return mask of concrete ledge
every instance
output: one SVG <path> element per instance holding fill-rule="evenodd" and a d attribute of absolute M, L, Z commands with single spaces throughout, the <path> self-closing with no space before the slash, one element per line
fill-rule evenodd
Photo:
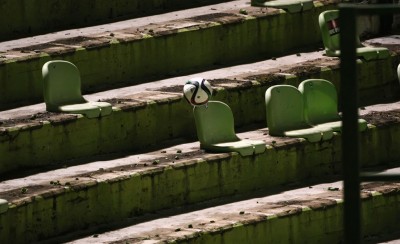
<path fill-rule="evenodd" d="M 137 84 L 156 78 L 161 74 L 171 76 L 209 68 L 216 65 L 229 64 L 239 61 L 263 59 L 268 57 L 281 55 L 291 50 L 311 45 L 320 44 L 321 39 L 318 23 L 318 15 L 323 11 L 335 8 L 335 3 L 326 2 L 326 6 L 320 2 L 315 2 L 316 8 L 302 13 L 291 14 L 275 9 L 264 10 L 259 8 L 250 7 L 246 9 L 246 15 L 239 13 L 239 9 L 228 12 L 217 13 L 158 24 L 151 24 L 139 28 L 119 30 L 112 33 L 105 32 L 94 35 L 59 40 L 35 46 L 7 51 L 0 54 L 0 109 L 11 108 L 17 106 L 43 101 L 41 69 L 45 62 L 55 59 L 61 59 L 73 62 L 80 70 L 82 77 L 82 87 L 83 93 L 103 90 L 111 88 Z M 307 26 L 307 33 L 304 32 L 303 26 Z"/>
<path fill-rule="evenodd" d="M 175 156 L 161 153 L 159 157 L 147 158 L 127 165 L 93 171 L 17 188 L 0 192 L 0 198 L 5 199 L 10 203 L 8 211 L 0 215 L 0 241 L 13 240 L 17 243 L 24 243 L 47 238 L 97 225 L 119 221 L 142 214 L 228 196 L 253 192 L 263 189 L 269 189 L 287 183 L 338 174 L 341 169 L 341 140 L 338 134 L 332 140 L 319 143 L 309 143 L 304 140 L 269 137 L 266 130 L 257 130 L 246 136 L 250 139 L 264 139 L 267 144 L 267 152 L 254 156 L 242 157 L 236 153 L 214 154 L 194 153 L 189 151 L 187 155 Z M 363 167 L 384 166 L 400 161 L 399 140 L 394 138 L 400 138 L 400 121 L 393 116 L 389 123 L 383 123 L 379 126 L 373 126 L 361 134 L 360 140 L 361 156 L 360 160 Z"/>
<path fill-rule="evenodd" d="M 108 153 L 140 150 L 164 141 L 183 137 L 192 140 L 197 140 L 191 106 L 182 97 L 182 87 L 172 87 L 154 91 L 150 91 L 125 97 L 112 99 L 114 106 L 114 112 L 109 116 L 98 119 L 88 119 L 82 116 L 45 113 L 41 114 L 35 114 L 20 120 L 1 121 L 0 130 L 0 174 L 25 168 L 34 168 L 72 159 Z M 241 77 L 226 77 L 228 79 L 210 80 L 216 90 L 214 99 L 226 102 L 233 110 L 236 126 L 241 127 L 255 123 L 266 124 L 264 95 L 267 88 L 275 84 L 291 84 L 296 86 L 303 80 L 307 78 L 324 78 L 330 80 L 340 89 L 338 59 L 324 58 L 319 60 L 302 63 L 295 67 L 283 67 L 253 74 L 245 74 Z M 362 105 L 386 101 L 398 96 L 399 90 L 396 71 L 398 56 L 397 54 L 390 59 L 359 63 L 359 80 Z"/>
<path fill-rule="evenodd" d="M 147 15 L 156 14 L 179 9 L 223 2 L 225 0 L 196 0 L 192 1 L 178 0 L 148 0 L 144 1 L 138 0 L 122 0 L 114 1 L 102 0 L 88 1 L 72 0 L 68 1 L 62 0 L 4 0 L 0 6 L 0 41 L 46 33 L 64 29 L 76 28 L 142 16 Z"/>
<path fill-rule="evenodd" d="M 122 237 L 118 238 L 107 232 L 105 239 L 112 240 L 112 243 L 140 243 L 140 241 L 152 243 L 202 243 L 206 244 L 223 243 L 341 243 L 343 239 L 343 208 L 342 191 L 330 192 L 326 189 L 326 192 L 309 196 L 303 195 L 298 196 L 295 200 L 266 202 L 263 198 L 259 198 L 256 207 L 243 205 L 240 210 L 228 208 L 236 203 L 225 206 L 232 211 L 219 212 L 211 208 L 208 213 L 204 211 L 195 212 L 194 216 L 187 214 L 186 222 L 177 216 L 170 217 L 169 222 L 164 224 L 160 229 L 156 220 L 147 224 L 140 224 L 143 229 L 133 227 L 126 227 Z M 400 213 L 400 184 L 368 184 L 363 187 L 362 198 L 362 225 L 363 231 L 362 236 L 366 239 L 370 236 L 386 234 L 396 231 L 400 221 L 398 217 Z M 75 240 L 77 244 L 91 241 L 92 237 Z M 101 241 L 104 235 L 100 234 L 97 239 Z"/>

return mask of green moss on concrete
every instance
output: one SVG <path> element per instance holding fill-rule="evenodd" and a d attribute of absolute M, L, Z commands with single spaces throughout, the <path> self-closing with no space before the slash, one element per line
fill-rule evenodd
<path fill-rule="evenodd" d="M 184 137 L 192 140 L 196 139 L 195 125 L 192 113 L 192 107 L 179 95 L 171 94 L 162 99 L 154 99 L 149 95 L 141 99 L 145 103 L 126 109 L 116 109 L 111 116 L 104 117 L 94 120 L 80 116 L 76 119 L 63 123 L 37 122 L 36 125 L 6 128 L 0 128 L 0 174 L 23 168 L 47 165 L 64 160 L 101 154 L 106 153 L 139 150 L 166 140 Z M 269 82 L 261 78 L 253 78 L 250 86 L 238 87 L 217 87 L 213 99 L 226 102 L 232 108 L 237 128 L 255 123 L 265 124 L 265 91 L 273 84 L 289 84 L 297 86 L 302 80 L 294 75 L 285 75 L 277 82 Z M 377 100 L 384 102 L 387 98 L 397 96 L 398 88 L 398 82 L 394 71 L 389 69 L 397 56 L 386 60 L 372 61 L 359 66 L 360 79 L 367 84 L 360 87 L 360 93 L 364 95 L 360 104 L 368 104 Z M 396 138 L 400 137 L 398 129 L 388 128 L 386 132 L 381 132 L 375 135 L 373 130 L 366 134 L 365 141 L 379 148 L 390 140 L 390 146 L 378 150 L 373 150 L 361 155 L 363 161 L 372 163 L 384 158 L 388 163 L 398 157 Z M 338 87 L 340 70 L 335 68 L 330 69 L 326 67 L 319 73 L 313 73 L 309 78 L 328 78 Z M 387 92 L 387 97 L 372 91 L 379 88 L 386 89 L 385 87 L 394 87 Z M 57 143 L 53 142 L 57 137 Z"/>
<path fill-rule="evenodd" d="M 112 1 L 102 0 L 88 1 L 72 0 L 68 1 L 60 0 L 4 0 L 0 6 L 0 11 L 2 14 L 0 17 L 0 41 L 8 40 L 19 37 L 32 36 L 38 34 L 47 33 L 72 27 L 76 28 L 86 26 L 110 22 L 118 20 L 153 14 L 186 7 L 193 7 L 208 4 L 223 2 L 223 0 L 198 0 L 189 2 L 182 0 L 149 0 L 145 1 L 135 0 L 128 0 Z"/>
<path fill-rule="evenodd" d="M 374 166 L 378 161 L 382 164 L 390 165 L 397 161 L 397 159 L 400 155 L 400 152 L 396 148 L 398 143 L 398 139 L 400 135 L 400 127 L 396 125 L 397 126 L 386 126 L 377 128 L 377 127 L 370 128 L 367 133 L 360 133 L 360 161 L 367 165 Z M 370 145 L 372 149 L 369 150 L 365 145 Z"/>
<path fill-rule="evenodd" d="M 177 243 L 238 243 L 294 243 L 299 240 L 306 240 L 312 243 L 320 241 L 324 241 L 327 243 L 335 242 L 338 238 L 333 239 L 325 233 L 325 223 L 323 219 L 318 218 L 319 213 L 315 211 L 307 211 L 297 215 L 292 215 L 288 217 L 280 218 L 278 217 L 255 221 L 251 223 L 242 224 L 238 224 L 219 229 L 211 229 L 197 236 L 193 235 L 189 237 L 180 239 Z M 333 210 L 328 210 L 324 212 L 332 211 Z M 295 239 L 300 237 L 302 239 Z"/>
<path fill-rule="evenodd" d="M 2 214 L 8 210 L 8 201 L 4 199 L 0 199 L 0 214 Z"/>
<path fill-rule="evenodd" d="M 236 224 L 229 226 L 218 228 L 211 228 L 198 235 L 193 234 L 179 239 L 175 238 L 176 243 L 205 243 L 209 244 L 216 243 L 301 243 L 305 242 L 310 243 L 339 243 L 343 241 L 343 204 L 341 203 L 327 209 L 319 210 L 303 210 L 299 214 L 265 219 L 254 217 L 250 223 Z M 395 194 L 383 196 L 376 196 L 362 200 L 362 220 L 363 236 L 386 234 L 397 230 L 399 223 L 398 213 L 400 213 L 399 194 Z"/>
<path fill-rule="evenodd" d="M 0 242 L 11 239 L 18 243 L 28 242 L 58 235 L 63 233 L 88 227 L 95 224 L 110 223 L 146 213 L 236 194 L 243 194 L 273 187 L 287 183 L 336 174 L 341 165 L 337 158 L 341 150 L 340 137 L 336 136 L 331 140 L 321 143 L 309 143 L 302 141 L 295 143 L 269 146 L 265 152 L 256 156 L 242 157 L 237 153 L 203 156 L 203 159 L 173 163 L 136 171 L 125 171 L 91 175 L 90 178 L 80 177 L 78 181 L 71 179 L 62 180 L 72 184 L 67 187 L 55 187 L 50 191 L 39 193 L 39 197 L 30 197 L 10 202 L 15 205 L 0 215 Z M 322 224 L 324 236 L 313 236 L 309 238 L 337 238 L 338 224 L 337 213 L 332 213 L 322 207 L 306 212 L 321 222 L 310 221 L 308 227 L 319 231 Z M 279 230 L 267 238 L 282 238 L 284 233 L 292 233 L 287 238 L 298 238 L 304 233 L 311 233 L 311 231 L 305 230 L 303 220 L 293 220 L 299 216 L 294 213 L 293 217 L 284 218 L 280 215 L 269 220 L 279 222 L 272 225 Z M 361 140 L 361 151 L 386 151 L 389 143 L 376 144 Z M 399 211 L 398 197 L 396 201 L 383 202 L 379 200 L 374 201 L 374 205 L 383 211 L 383 206 L 390 206 L 389 211 Z M 362 166 L 381 165 L 389 159 L 380 157 L 375 163 L 373 158 L 362 162 Z M 363 132 L 363 136 L 369 133 L 377 133 L 381 130 L 385 133 L 386 127 L 377 127 L 376 129 Z M 391 155 L 381 154 L 391 160 L 400 161 L 400 155 Z M 392 141 L 389 151 L 399 147 L 398 142 Z M 385 218 L 394 216 L 384 212 L 380 221 L 386 221 Z M 219 233 L 211 238 L 224 237 L 225 233 Z M 388 126 L 398 131 L 399 124 Z M 266 225 L 267 233 L 270 233 L 270 224 Z M 240 235 L 248 235 L 240 231 Z M 373 216 L 369 211 L 367 216 Z M 239 235 L 234 230 L 233 235 Z"/>
<path fill-rule="evenodd" d="M 180 137 L 195 138 L 195 128 L 190 106 L 182 99 L 162 104 L 153 102 L 134 111 L 115 111 L 112 115 L 93 120 L 81 116 L 77 119 L 63 124 L 43 123 L 40 128 L 24 130 L 17 127 L 13 127 L 5 133 L 0 134 L 0 172 L 3 173 L 22 168 L 34 168 L 65 160 L 113 152 L 119 152 L 137 150 L 171 139 Z"/>
<path fill-rule="evenodd" d="M 302 13 L 290 14 L 283 12 L 260 17 L 243 19 L 243 17 L 233 15 L 238 20 L 220 24 L 213 22 L 186 29 L 177 33 L 165 33 L 147 38 L 136 39 L 140 36 L 138 35 L 132 40 L 127 40 L 123 42 L 112 42 L 113 38 L 109 36 L 102 37 L 107 45 L 91 48 L 81 48 L 59 53 L 55 52 L 48 56 L 31 58 L 12 63 L 5 63 L 0 66 L 0 109 L 13 107 L 19 104 L 25 104 L 43 101 L 42 94 L 42 85 L 41 68 L 43 64 L 51 59 L 61 59 L 73 62 L 79 68 L 82 78 L 82 89 L 84 93 L 102 90 L 107 88 L 130 84 L 137 84 L 159 75 L 176 75 L 203 69 L 218 64 L 228 64 L 244 60 L 256 60 L 271 56 L 281 55 L 293 49 L 315 44 L 319 44 L 321 39 L 317 22 L 319 13 L 336 7 L 332 4 L 319 7 Z M 303 26 L 307 26 L 307 32 L 305 32 Z"/>

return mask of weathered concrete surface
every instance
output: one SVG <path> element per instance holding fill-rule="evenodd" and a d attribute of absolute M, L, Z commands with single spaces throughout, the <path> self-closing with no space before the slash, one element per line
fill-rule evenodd
<path fill-rule="evenodd" d="M 323 55 L 324 51 L 308 51 L 306 52 L 299 52 L 299 53 L 261 61 L 214 69 L 212 70 L 164 79 L 131 86 L 108 90 L 101 92 L 83 95 L 84 97 L 90 101 L 94 101 L 130 96 L 134 94 L 150 91 L 158 90 L 162 88 L 173 86 L 181 86 L 192 77 L 203 77 L 207 79 L 224 79 L 228 78 L 233 79 L 243 76 L 250 76 L 255 72 L 259 72 L 263 70 L 272 70 L 283 66 L 287 67 L 291 66 L 294 67 L 301 63 L 325 57 Z M 0 119 L 11 119 L 22 116 L 30 116 L 33 114 L 46 111 L 44 102 L 39 104 L 30 105 L 8 110 L 0 111 Z"/>
<path fill-rule="evenodd" d="M 271 189 L 279 185 L 338 174 L 341 170 L 341 138 L 337 134 L 332 140 L 318 143 L 309 143 L 304 140 L 273 137 L 268 136 L 268 130 L 262 129 L 239 135 L 243 138 L 265 140 L 267 144 L 267 152 L 254 156 L 242 157 L 236 153 L 214 154 L 207 154 L 190 145 L 179 144 L 180 152 L 168 149 L 151 153 L 142 157 L 128 157 L 124 156 L 120 159 L 94 163 L 86 170 L 82 167 L 72 167 L 71 172 L 67 167 L 62 175 L 52 172 L 36 176 L 0 182 L 0 198 L 5 199 L 10 203 L 8 211 L 0 215 L 0 242 L 11 240 L 17 243 L 28 242 L 56 236 L 91 226 L 122 221 L 128 218 L 156 211 L 238 194 L 254 192 L 264 189 Z M 380 119 L 376 126 L 372 126 L 360 135 L 361 162 L 364 167 L 387 166 L 400 160 L 399 144 L 400 122 L 397 110 L 385 113 L 393 116 L 366 114 L 365 118 L 373 121 Z M 93 172 L 93 167 L 104 166 Z"/>
<path fill-rule="evenodd" d="M 207 79 L 237 79 L 241 77 L 247 77 L 253 75 L 258 72 L 263 73 L 277 73 L 281 67 L 287 67 L 305 66 L 301 64 L 307 62 L 315 63 L 324 58 L 324 50 L 306 50 L 294 54 L 256 62 L 252 62 L 245 64 L 235 65 L 192 74 L 174 77 L 126 87 L 114 89 L 96 93 L 86 94 L 85 98 L 91 101 L 110 99 L 117 97 L 123 97 L 146 91 L 158 90 L 162 88 L 173 86 L 178 86 L 183 84 L 192 77 L 203 77 Z M 36 113 L 41 113 L 45 111 L 45 103 L 30 105 L 12 109 L 0 111 L 0 119 L 11 119 L 22 116 L 30 116 Z M 372 43 L 376 45 L 400 45 L 398 34 L 381 38 L 373 38 L 366 41 L 366 44 Z M 395 67 L 399 59 L 396 54 L 394 58 L 392 65 L 393 70 L 389 72 L 388 77 L 395 80 Z M 339 66 L 339 59 L 332 59 L 331 68 Z M 318 66 L 325 66 L 322 61 Z M 361 75 L 368 78 L 368 73 Z M 383 76 L 378 79 L 388 79 Z M 338 87 L 340 82 L 336 82 Z M 339 77 L 330 77 L 337 79 Z M 301 72 L 300 68 L 297 72 Z M 306 75 L 306 70 L 303 71 Z M 360 84 L 365 83 L 361 81 Z M 287 72 L 285 69 L 283 72 Z"/>
<path fill-rule="evenodd" d="M 252 60 L 259 60 L 267 57 L 283 55 L 291 50 L 311 45 L 319 45 L 321 40 L 317 19 L 320 12 L 335 8 L 336 3 L 328 2 L 315 2 L 316 8 L 302 13 L 291 14 L 275 9 L 246 8 L 247 14 L 240 14 L 240 8 L 231 11 L 215 13 L 183 19 L 176 19 L 171 21 L 113 31 L 62 39 L 51 42 L 5 51 L 0 56 L 0 109 L 10 108 L 24 104 L 30 104 L 42 101 L 42 86 L 41 68 L 45 62 L 55 59 L 61 59 L 73 62 L 79 68 L 82 78 L 82 89 L 84 93 L 142 83 L 157 78 L 182 74 L 211 68 L 217 65 L 224 65 Z M 303 26 L 307 26 L 307 32 L 303 32 Z"/>
<path fill-rule="evenodd" d="M 136 0 L 121 0 L 117 1 L 101 0 L 86 1 L 76 0 L 64 1 L 66 0 L 3 0 L 0 6 L 0 40 L 8 40 L 50 32 L 58 30 L 75 28 L 110 22 L 125 19 L 154 14 L 158 14 L 173 10 L 185 8 L 192 8 L 199 6 L 223 2 L 223 0 L 194 0 L 190 1 L 182 0 L 148 0 L 144 1 Z"/>
<path fill-rule="evenodd" d="M 161 217 L 151 220 L 132 219 L 131 223 L 140 222 L 135 224 L 126 223 L 127 227 L 112 231 L 97 231 L 95 235 L 90 235 L 84 238 L 77 238 L 66 243 L 166 243 L 174 242 L 181 243 L 303 243 L 338 243 L 342 241 L 343 233 L 342 219 L 343 217 L 342 182 L 332 182 L 294 189 L 277 188 L 275 193 L 227 204 L 221 204 L 217 206 L 178 214 L 165 213 L 166 217 Z M 363 236 L 370 241 L 374 235 L 396 231 L 399 223 L 400 205 L 399 207 L 400 195 L 399 183 L 386 184 L 378 183 L 365 183 L 362 187 L 363 226 L 364 230 Z M 400 168 L 390 170 L 390 172 L 400 173 Z"/>
<path fill-rule="evenodd" d="M 112 115 L 98 119 L 88 119 L 82 116 L 53 114 L 37 114 L 27 113 L 24 121 L 2 121 L 0 128 L 0 170 L 1 174 L 23 168 L 43 166 L 71 159 L 109 153 L 139 150 L 164 141 L 183 137 L 192 140 L 196 140 L 194 123 L 190 105 L 181 97 L 182 85 L 173 89 L 169 87 L 159 88 L 120 97 L 114 97 L 114 111 Z M 309 78 L 324 78 L 333 82 L 340 89 L 338 59 L 322 57 L 301 63 L 297 63 L 295 68 L 290 64 L 255 72 L 247 72 L 223 79 L 210 79 L 215 89 L 213 99 L 225 102 L 232 108 L 234 114 L 236 127 L 240 127 L 256 123 L 266 124 L 264 95 L 267 88 L 276 84 L 289 84 L 297 86 L 302 80 Z M 359 63 L 359 77 L 361 101 L 363 105 L 386 101 L 398 96 L 399 88 L 396 71 L 398 56 L 396 53 L 391 59 Z M 12 113 L 3 113 L 15 119 Z M 57 137 L 57 143 L 53 142 Z"/>

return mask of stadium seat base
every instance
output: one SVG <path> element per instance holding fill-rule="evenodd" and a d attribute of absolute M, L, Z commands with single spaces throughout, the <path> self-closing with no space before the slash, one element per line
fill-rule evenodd
<path fill-rule="evenodd" d="M 255 0 L 251 0 L 251 5 L 255 7 L 265 7 L 278 8 L 283 9 L 291 13 L 295 13 L 305 11 L 314 8 L 314 5 L 312 0 L 303 0 L 305 1 L 299 0 L 277 0 L 269 1 Z"/>

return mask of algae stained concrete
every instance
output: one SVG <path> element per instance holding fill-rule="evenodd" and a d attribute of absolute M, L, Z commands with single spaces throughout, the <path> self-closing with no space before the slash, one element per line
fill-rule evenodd
<path fill-rule="evenodd" d="M 0 40 L 7 40 L 36 35 L 69 28 L 76 28 L 98 24 L 113 22 L 120 20 L 161 13 L 178 9 L 187 8 L 193 8 L 197 6 L 203 6 L 207 4 L 216 4 L 224 1 L 222 0 L 197 0 L 188 2 L 184 0 L 149 0 L 145 1 L 135 0 L 124 0 L 116 1 L 100 0 L 86 1 L 74 0 L 70 1 L 56 0 L 3 0 L 0 6 L 0 11 L 2 14 L 0 17 Z M 71 30 L 65 33 L 73 34 L 75 31 Z M 30 39 L 36 40 L 35 37 Z"/>
<path fill-rule="evenodd" d="M 231 203 L 217 202 L 212 202 L 205 206 L 200 205 L 201 210 L 177 211 L 161 212 L 158 219 L 140 221 L 140 219 L 134 220 L 125 227 L 119 229 L 102 232 L 96 232 L 97 236 L 90 235 L 72 240 L 66 243 L 123 243 L 131 241 L 147 240 L 156 242 L 167 241 L 182 241 L 190 243 L 235 243 L 241 239 L 240 243 L 246 243 L 250 240 L 254 243 L 263 243 L 267 240 L 272 243 L 278 243 L 303 242 L 307 240 L 312 242 L 335 243 L 340 241 L 343 236 L 342 220 L 343 216 L 342 181 L 327 181 L 327 183 L 315 185 L 311 184 L 306 187 L 294 189 L 282 188 L 276 188 L 275 192 L 244 200 L 237 199 Z M 399 204 L 398 206 L 399 196 L 394 189 L 384 187 L 384 184 L 375 188 L 368 184 L 364 184 L 363 195 L 363 223 L 364 235 L 370 237 L 377 234 L 396 230 L 398 224 Z M 400 173 L 399 167 L 388 171 Z M 386 191 L 387 195 L 380 193 Z"/>
<path fill-rule="evenodd" d="M 7 212 L 0 215 L 0 222 L 4 231 L 0 233 L 0 239 L 6 240 L 11 238 L 17 242 L 24 242 L 53 237 L 68 231 L 78 230 L 94 223 L 100 224 L 117 222 L 127 218 L 163 209 L 239 194 L 244 194 L 264 189 L 270 189 L 286 183 L 337 174 L 340 170 L 341 149 L 339 136 L 335 136 L 332 140 L 320 143 L 309 143 L 302 139 L 268 138 L 266 153 L 246 157 L 242 157 L 236 153 L 214 154 L 205 154 L 176 161 L 171 160 L 162 164 L 145 165 L 144 162 L 137 162 L 137 166 L 128 165 L 121 171 L 119 167 L 102 169 L 73 177 L 59 178 L 56 185 L 46 182 L 35 185 L 26 186 L 29 190 L 22 194 L 20 188 L 13 192 L 1 192 L 0 197 L 9 201 L 11 205 Z M 389 124 L 390 126 L 381 126 L 373 127 L 362 133 L 360 140 L 361 154 L 369 156 L 361 159 L 363 166 L 386 166 L 400 158 L 397 139 L 388 144 L 389 136 L 399 137 L 399 123 Z M 251 139 L 266 138 L 265 131 L 253 131 L 243 137 Z M 381 137 L 380 131 L 389 129 L 394 132 L 383 133 Z M 373 143 L 378 136 L 383 142 Z M 81 222 L 75 222 L 78 215 Z M 372 135 L 372 141 L 366 138 Z M 13 223 L 12 219 L 19 219 Z M 369 153 L 374 151 L 376 155 Z"/>
<path fill-rule="evenodd" d="M 334 8 L 334 4 L 330 3 L 326 5 L 318 5 L 315 9 L 301 13 L 289 15 L 282 11 L 270 10 L 260 14 L 258 9 L 254 9 L 247 15 L 242 15 L 235 12 L 228 12 L 215 15 L 210 14 L 202 18 L 192 18 L 176 20 L 171 23 L 157 24 L 150 24 L 139 29 L 133 28 L 115 31 L 112 35 L 106 32 L 61 40 L 46 44 L 8 51 L 2 54 L 0 69 L 0 107 L 8 108 L 21 104 L 35 103 L 42 100 L 42 81 L 40 69 L 43 64 L 52 59 L 63 59 L 75 63 L 81 72 L 83 92 L 104 90 L 124 85 L 138 84 L 159 75 L 177 75 L 209 68 L 216 64 L 230 64 L 240 61 L 261 59 L 266 57 L 282 55 L 292 49 L 318 44 L 321 39 L 316 19 L 320 12 Z M 302 30 L 302 26 L 308 26 L 306 35 Z M 21 87 L 21 81 L 26 85 Z"/>
<path fill-rule="evenodd" d="M 33 167 L 75 158 L 100 154 L 142 149 L 165 140 L 175 139 L 181 137 L 195 139 L 194 124 L 190 106 L 184 101 L 180 92 L 165 92 L 147 91 L 122 98 L 130 98 L 130 101 L 115 105 L 115 110 L 111 115 L 97 120 L 93 120 L 80 116 L 73 119 L 58 120 L 53 118 L 43 120 L 40 116 L 36 119 L 29 119 L 27 123 L 21 123 L 10 127 L 5 125 L 0 127 L 2 132 L 0 150 L 4 156 L 0 159 L 3 173 L 25 167 Z M 233 110 L 236 127 L 245 126 L 254 123 L 265 123 L 264 93 L 266 89 L 274 83 L 265 78 L 270 73 L 266 75 L 249 75 L 245 74 L 237 79 L 228 80 L 222 84 L 216 84 L 214 99 L 223 101 L 229 104 Z M 361 94 L 363 94 L 362 105 L 386 99 L 383 94 L 390 96 L 397 89 L 388 89 L 399 85 L 395 78 L 395 72 L 392 68 L 395 57 L 390 59 L 364 63 L 359 64 L 360 72 Z M 288 67 L 273 71 L 273 75 L 281 75 L 279 82 L 297 86 L 304 78 L 325 78 L 332 81 L 335 85 L 340 84 L 338 80 L 340 70 L 337 66 L 337 60 L 325 58 L 301 65 L 300 69 Z M 315 62 L 327 62 L 326 67 L 315 67 Z M 378 88 L 388 91 L 379 95 L 378 97 L 374 91 Z M 59 144 L 52 143 L 53 137 L 48 135 L 52 135 L 59 139 Z M 305 72 L 303 68 L 313 66 L 312 72 Z M 72 148 L 66 152 L 65 148 Z M 237 82 L 242 79 L 246 82 Z M 129 124 L 134 126 L 125 126 Z"/>

